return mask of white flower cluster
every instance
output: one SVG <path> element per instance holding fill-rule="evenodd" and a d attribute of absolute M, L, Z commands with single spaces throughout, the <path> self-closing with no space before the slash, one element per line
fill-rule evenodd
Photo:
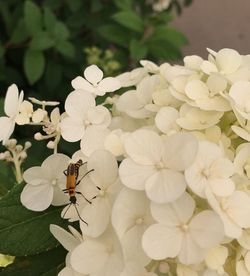
<path fill-rule="evenodd" d="M 78 215 L 75 208 L 63 209 L 62 216 L 72 221 L 79 220 L 81 233 L 70 227 L 70 233 L 55 225 L 51 225 L 51 231 L 68 251 L 65 268 L 60 272 L 59 276 L 149 276 L 166 275 L 189 276 L 241 276 L 250 275 L 250 55 L 244 56 L 231 49 L 225 49 L 215 52 L 209 49 L 208 59 L 204 60 L 198 56 L 185 56 L 183 66 L 165 63 L 159 66 L 149 61 L 141 61 L 141 67 L 113 78 L 104 78 L 101 70 L 95 64 L 84 70 L 84 77 L 77 77 L 72 82 L 74 91 L 69 94 L 65 102 L 65 112 L 61 116 L 57 110 L 45 119 L 37 119 L 29 105 L 19 97 L 15 85 L 9 88 L 6 99 L 5 111 L 8 117 L 0 117 L 0 124 L 8 125 L 4 131 L 1 127 L 1 140 L 6 141 L 14 128 L 14 123 L 43 122 L 43 128 L 49 137 L 61 137 L 69 142 L 80 141 L 80 149 L 70 158 L 57 152 L 47 158 L 40 167 L 33 167 L 24 172 L 25 187 L 21 195 L 21 202 L 30 210 L 41 211 L 51 205 L 63 205 L 69 203 L 69 195 L 62 191 L 66 186 L 66 177 L 63 173 L 69 164 L 82 160 L 78 179 L 82 179 L 75 190 L 84 195 L 76 194 Z M 15 106 L 9 104 L 9 93 L 14 90 Z M 99 97 L 104 95 L 107 99 L 99 105 Z M 122 88 L 118 93 L 106 94 Z"/>

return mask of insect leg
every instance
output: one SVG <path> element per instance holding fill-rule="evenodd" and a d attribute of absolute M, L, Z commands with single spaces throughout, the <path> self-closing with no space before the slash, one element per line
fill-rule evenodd
<path fill-rule="evenodd" d="M 62 217 L 63 219 L 71 206 L 73 204 L 71 203 L 67 204 L 70 205 L 68 207 L 64 213 Z"/>
<path fill-rule="evenodd" d="M 91 172 L 95 170 L 93 169 L 89 171 L 84 174 L 81 179 L 77 181 L 76 186 L 79 185 L 83 178 L 89 174 Z"/>
<path fill-rule="evenodd" d="M 77 191 L 76 190 L 76 194 L 79 194 L 83 196 L 86 201 L 90 204 L 92 204 L 92 202 L 87 199 L 81 192 Z"/>

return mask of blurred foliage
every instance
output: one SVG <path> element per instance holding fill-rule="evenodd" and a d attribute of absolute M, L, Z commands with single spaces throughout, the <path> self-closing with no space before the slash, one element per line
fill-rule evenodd
<path fill-rule="evenodd" d="M 107 75 L 111 75 L 134 67 L 140 59 L 151 59 L 157 62 L 164 60 L 173 60 L 181 58 L 181 47 L 188 42 L 184 35 L 168 25 L 173 19 L 172 13 L 180 13 L 183 7 L 190 4 L 191 0 L 173 0 L 167 10 L 160 12 L 154 12 L 149 0 L 94 0 L 90 1 L 78 0 L 37 0 L 31 1 L 9 0 L 0 2 L 0 82 L 1 92 L 5 93 L 6 89 L 11 83 L 15 83 L 27 93 L 35 93 L 38 98 L 58 100 L 65 99 L 65 94 L 71 90 L 70 81 L 77 75 L 82 74 L 83 67 L 93 63 L 101 67 Z"/>

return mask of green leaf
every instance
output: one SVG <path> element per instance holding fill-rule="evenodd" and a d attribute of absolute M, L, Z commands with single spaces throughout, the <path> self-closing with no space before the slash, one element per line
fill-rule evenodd
<path fill-rule="evenodd" d="M 41 31 L 41 32 L 36 33 L 33 37 L 30 47 L 33 50 L 45 50 L 52 47 L 55 43 L 55 42 L 53 38 L 49 33 L 45 31 Z"/>
<path fill-rule="evenodd" d="M 113 25 L 109 24 L 111 25 L 105 25 L 98 28 L 97 30 L 100 36 L 111 42 L 115 43 L 123 47 L 126 47 L 128 42 L 128 34 L 124 31 L 127 30 L 119 26 Z"/>
<path fill-rule="evenodd" d="M 132 8 L 132 4 L 133 0 L 122 0 L 124 1 L 118 0 L 114 0 L 114 3 L 119 9 L 124 10 L 131 10 Z"/>
<path fill-rule="evenodd" d="M 33 256 L 23 257 L 17 257 L 14 262 L 14 263 L 10 265 L 5 268 L 1 268 L 0 271 L 1 276 L 16 276 L 20 275 L 31 276 L 53 276 L 58 275 L 59 271 L 65 266 L 65 258 L 67 251 L 60 246 L 60 247 Z"/>
<path fill-rule="evenodd" d="M 156 43 L 152 43 L 148 44 L 150 53 L 152 54 L 154 58 L 158 59 L 175 60 L 180 59 L 182 56 L 180 49 L 169 43 L 167 43 L 163 41 L 159 41 Z"/>
<path fill-rule="evenodd" d="M 47 66 L 45 74 L 45 81 L 46 85 L 50 91 L 56 88 L 61 81 L 62 79 L 62 66 L 52 60 L 48 60 Z"/>
<path fill-rule="evenodd" d="M 144 45 L 139 41 L 135 39 L 134 39 L 130 41 L 130 45 L 129 45 L 131 57 L 135 60 L 138 61 L 141 59 L 145 58 L 146 55 L 148 50 L 146 45 Z"/>
<path fill-rule="evenodd" d="M 26 40 L 29 36 L 26 26 L 26 25 L 23 18 L 21 18 L 18 22 L 16 26 L 16 27 L 11 35 L 11 37 L 10 39 L 11 43 L 17 44 L 22 42 Z"/>
<path fill-rule="evenodd" d="M 42 51 L 37 51 L 29 49 L 25 52 L 24 61 L 24 66 L 25 74 L 30 84 L 33 84 L 40 79 L 43 74 L 45 66 L 45 62 L 44 53 L 43 55 Z"/>
<path fill-rule="evenodd" d="M 82 0 L 66 0 L 67 4 L 72 12 L 77 12 L 81 7 L 83 3 Z"/>
<path fill-rule="evenodd" d="M 121 11 L 123 12 L 119 12 L 113 15 L 112 18 L 117 22 L 123 26 L 129 29 L 140 33 L 143 32 L 144 28 L 144 23 L 142 19 L 136 13 L 132 11 Z"/>
<path fill-rule="evenodd" d="M 2 45 L 0 41 L 0 59 L 4 56 L 5 52 L 5 49 Z"/>
<path fill-rule="evenodd" d="M 67 221 L 62 219 L 60 215 L 62 207 L 51 207 L 42 212 L 34 212 L 26 209 L 20 202 L 20 194 L 24 185 L 18 184 L 5 196 L 0 201 L 0 253 L 16 256 L 34 255 L 53 248 L 59 244 L 51 234 L 49 230 L 49 225 L 52 224 L 60 225 L 65 227 L 68 224 Z"/>
<path fill-rule="evenodd" d="M 53 30 L 54 36 L 55 36 L 58 41 L 59 39 L 59 41 L 68 39 L 70 35 L 70 33 L 67 27 L 64 23 L 57 21 Z"/>
<path fill-rule="evenodd" d="M 174 29 L 163 26 L 160 26 L 156 28 L 154 34 L 153 34 L 150 39 L 152 43 L 153 40 L 153 43 L 157 43 L 157 41 L 164 41 L 168 42 L 177 47 L 183 46 L 184 45 L 188 43 L 188 41 L 186 37 L 180 32 Z"/>
<path fill-rule="evenodd" d="M 56 45 L 55 48 L 64 56 L 69 58 L 73 58 L 75 54 L 75 49 L 72 43 L 71 42 L 62 40 L 63 41 L 59 41 Z"/>
<path fill-rule="evenodd" d="M 42 29 L 42 15 L 39 6 L 37 6 L 34 2 L 30 1 L 26 1 L 24 5 L 24 18 L 27 30 L 31 33 L 29 34 L 34 34 Z"/>
<path fill-rule="evenodd" d="M 0 165 L 0 198 L 6 194 L 13 186 L 16 182 L 15 175 L 14 177 L 13 169 L 11 166 L 11 164 L 5 162 L 1 162 Z"/>
<path fill-rule="evenodd" d="M 48 31 L 54 28 L 57 21 L 56 17 L 49 7 L 45 7 L 44 10 L 44 15 L 43 17 L 45 26 Z"/>

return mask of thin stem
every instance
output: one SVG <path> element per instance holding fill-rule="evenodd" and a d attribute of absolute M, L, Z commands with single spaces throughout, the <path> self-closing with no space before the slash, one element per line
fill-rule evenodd
<path fill-rule="evenodd" d="M 15 151 L 12 151 L 13 157 L 13 161 L 15 168 L 15 174 L 17 183 L 20 184 L 23 180 L 23 178 L 21 168 L 21 164 L 17 156 Z"/>

